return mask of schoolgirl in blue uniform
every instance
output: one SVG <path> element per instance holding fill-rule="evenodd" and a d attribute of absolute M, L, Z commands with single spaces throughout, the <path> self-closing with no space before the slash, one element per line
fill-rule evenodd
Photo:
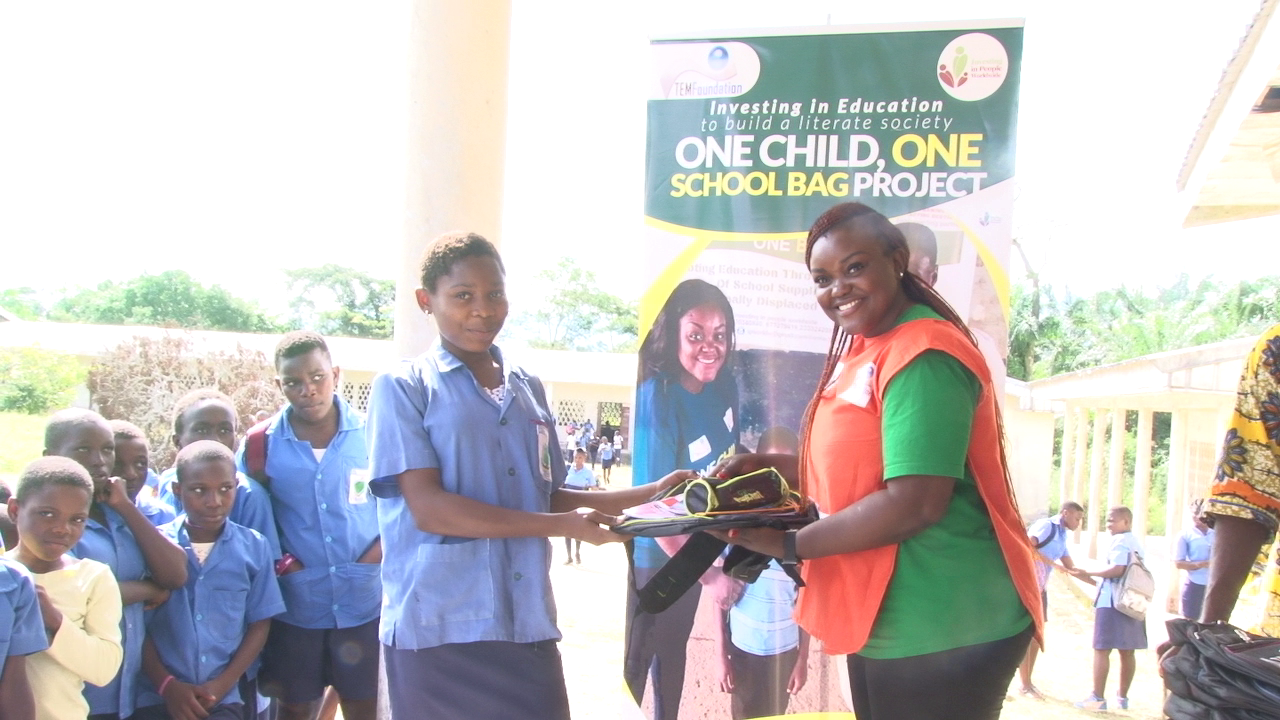
<path fill-rule="evenodd" d="M 26 656 L 48 649 L 49 644 L 39 607 L 34 581 L 26 568 L 16 561 L 0 557 L 0 708 L 4 708 L 6 718 L 17 720 L 33 720 L 35 716 L 34 695 L 26 674 Z M 13 504 L 15 516 L 17 505 L 16 500 Z"/>
<path fill-rule="evenodd" d="M 384 602 L 380 626 L 393 716 L 560 720 L 569 716 L 549 572 L 551 549 L 548 537 L 569 537 L 597 544 L 622 539 L 602 526 L 616 513 L 693 474 L 677 470 L 653 485 L 592 493 L 564 488 L 565 465 L 541 381 L 509 362 L 493 343 L 508 314 L 503 265 L 495 247 L 477 234 L 442 235 L 428 247 L 422 266 L 422 287 L 416 291 L 419 308 L 436 319 L 441 340 L 429 351 L 378 377 L 372 387 L 367 424 L 372 490 L 376 497 L 384 552 L 383 575 Z"/>

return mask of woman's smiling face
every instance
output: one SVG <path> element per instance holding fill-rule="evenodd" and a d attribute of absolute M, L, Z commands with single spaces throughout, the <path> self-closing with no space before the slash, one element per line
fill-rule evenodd
<path fill-rule="evenodd" d="M 691 309 L 680 318 L 678 325 L 679 334 L 678 357 L 682 370 L 681 383 L 689 392 L 698 393 L 705 384 L 713 381 L 726 361 L 728 346 L 727 320 L 722 309 L 713 304 L 704 304 Z"/>
<path fill-rule="evenodd" d="M 885 244 L 866 223 L 854 219 L 833 229 L 815 242 L 810 258 L 810 268 L 818 304 L 828 316 L 849 335 L 876 336 L 892 328 L 909 303 L 901 285 L 901 276 L 907 266 L 908 254 L 905 247 L 886 253 Z"/>

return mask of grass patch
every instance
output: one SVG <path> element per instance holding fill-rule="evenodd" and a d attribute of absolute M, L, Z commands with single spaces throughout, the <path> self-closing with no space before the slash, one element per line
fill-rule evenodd
<path fill-rule="evenodd" d="M 47 418 L 42 415 L 32 415 L 14 412 L 0 412 L 0 481 L 11 484 L 26 465 L 40 456 L 43 449 L 43 435 Z"/>

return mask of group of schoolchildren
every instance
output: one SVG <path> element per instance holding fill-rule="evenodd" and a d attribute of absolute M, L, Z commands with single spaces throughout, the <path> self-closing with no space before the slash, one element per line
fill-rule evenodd
<path fill-rule="evenodd" d="M 241 440 L 237 409 L 229 396 L 208 388 L 182 396 L 172 412 L 175 464 L 157 478 L 150 469 L 148 440 L 137 425 L 76 408 L 55 413 L 46 425 L 44 456 L 25 467 L 7 503 L 7 516 L 17 528 L 0 563 L 0 713 L 6 720 L 108 720 L 311 718 L 340 706 L 347 720 L 375 718 L 378 681 L 381 543 L 369 490 L 364 422 L 334 391 L 338 375 L 323 338 L 307 331 L 286 334 L 275 351 L 275 371 L 287 404 Z"/>
<path fill-rule="evenodd" d="M 1093 689 L 1087 698 L 1074 704 L 1079 708 L 1094 711 L 1108 711 L 1105 689 L 1113 649 L 1120 659 L 1118 693 L 1114 700 L 1116 709 L 1129 709 L 1129 689 L 1136 673 L 1136 650 L 1147 649 L 1146 621 L 1123 613 L 1115 608 L 1116 594 L 1125 571 L 1135 557 L 1141 560 L 1144 556 L 1142 545 L 1132 530 L 1133 512 L 1126 506 L 1115 506 L 1108 511 L 1105 526 L 1110 538 L 1103 565 L 1093 569 L 1077 568 L 1068 551 L 1067 532 L 1078 530 L 1085 513 L 1083 506 L 1073 501 L 1065 501 L 1057 515 L 1035 521 L 1027 530 L 1037 552 L 1037 568 L 1043 606 L 1048 616 L 1047 581 L 1055 567 L 1084 582 L 1098 586 L 1094 601 L 1095 615 L 1093 643 Z M 1198 620 L 1201 611 L 1214 532 L 1205 524 L 1204 501 L 1196 500 L 1191 510 L 1193 524 L 1180 535 L 1175 555 L 1175 567 L 1188 573 L 1182 592 L 1181 615 Z M 1033 642 L 1019 669 L 1021 695 L 1042 699 L 1044 695 L 1030 682 L 1038 648 Z"/>

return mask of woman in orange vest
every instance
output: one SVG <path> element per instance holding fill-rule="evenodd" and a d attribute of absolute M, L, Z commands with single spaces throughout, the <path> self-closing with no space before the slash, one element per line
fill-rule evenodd
<path fill-rule="evenodd" d="M 832 654 L 847 654 L 854 709 L 859 720 L 998 718 L 1009 683 L 1030 642 L 1040 642 L 1043 618 L 1031 547 L 1015 502 L 1004 456 L 1002 428 L 988 368 L 963 320 L 927 283 L 908 271 L 908 249 L 902 233 L 882 215 L 863 204 L 849 203 L 835 206 L 816 221 L 809 233 L 805 255 L 820 306 L 835 324 L 825 369 L 805 415 L 800 456 L 738 455 L 720 470 L 729 476 L 771 464 L 797 483 L 819 508 L 823 518 L 797 532 L 760 529 L 729 531 L 723 539 L 801 565 L 805 582 L 796 609 L 797 621 Z"/>

